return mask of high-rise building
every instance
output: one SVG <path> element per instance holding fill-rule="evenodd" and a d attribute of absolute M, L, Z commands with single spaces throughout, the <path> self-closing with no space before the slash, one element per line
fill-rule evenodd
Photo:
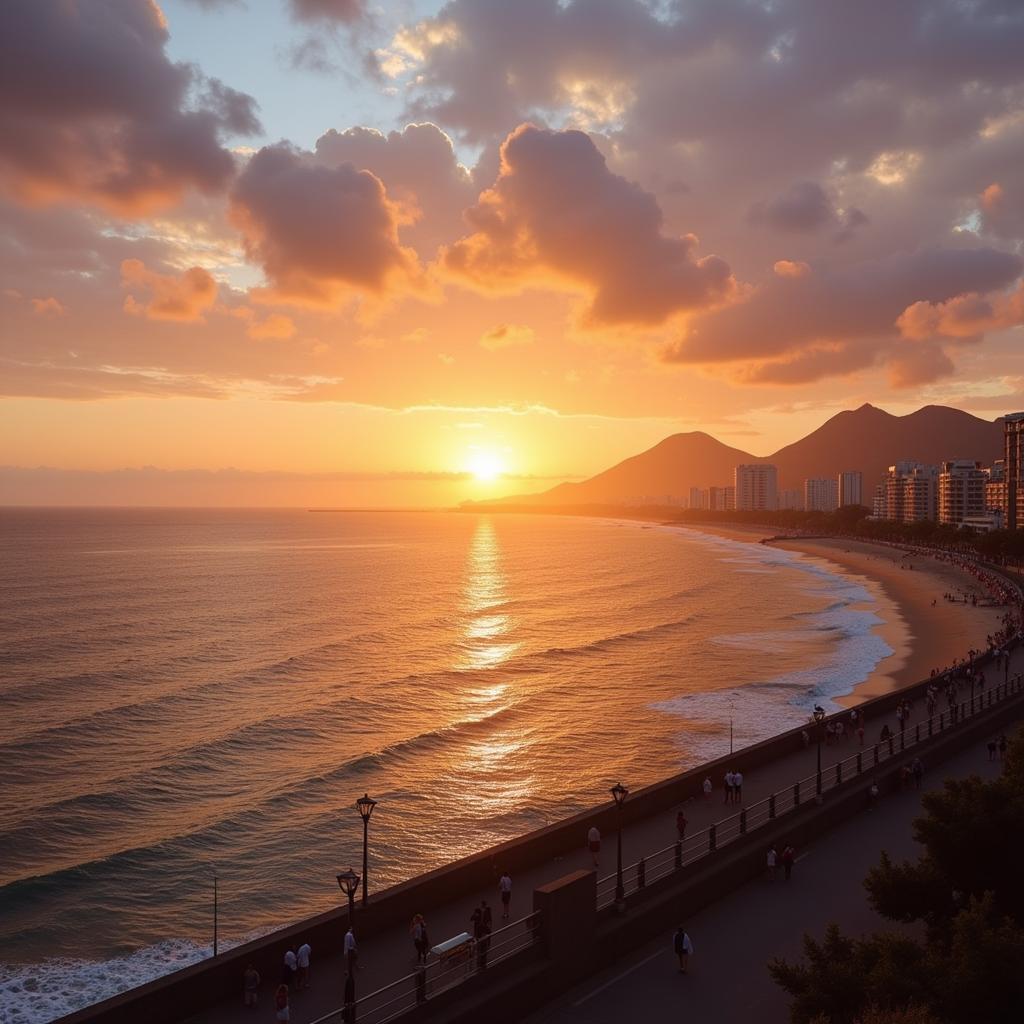
<path fill-rule="evenodd" d="M 852 505 L 863 505 L 863 477 L 860 471 L 852 470 L 839 473 L 837 478 L 838 494 L 838 503 L 840 507 Z"/>
<path fill-rule="evenodd" d="M 910 522 L 936 519 L 938 510 L 938 467 L 909 461 L 902 461 L 890 466 L 882 483 L 883 491 L 881 505 L 884 509 L 883 518 L 897 522 Z"/>
<path fill-rule="evenodd" d="M 793 489 L 783 489 L 778 492 L 777 508 L 781 510 L 804 510 L 804 493 L 802 489 L 795 488 Z"/>
<path fill-rule="evenodd" d="M 702 509 L 704 506 L 702 499 L 703 493 L 700 487 L 690 487 L 689 492 L 688 507 L 691 509 Z"/>
<path fill-rule="evenodd" d="M 1005 528 L 1011 530 L 1024 528 L 1024 412 L 1017 412 L 1004 416 L 1004 454 L 1006 491 L 1005 518 Z"/>
<path fill-rule="evenodd" d="M 804 483 L 804 508 L 809 511 L 833 512 L 838 506 L 838 480 L 834 478 L 807 478 Z"/>
<path fill-rule="evenodd" d="M 713 510 L 722 511 L 730 511 L 735 509 L 735 487 L 731 486 L 719 487 L 713 486 L 708 488 L 707 494 L 708 498 L 708 508 Z"/>
<path fill-rule="evenodd" d="M 969 460 L 953 460 L 943 462 L 938 480 L 938 520 L 941 524 L 961 526 L 966 518 L 978 516 L 985 512 L 985 488 L 988 475 L 980 462 Z"/>
<path fill-rule="evenodd" d="M 985 507 L 988 512 L 1000 512 L 1002 516 L 1002 521 L 1005 522 L 1007 503 L 1007 489 L 1005 471 L 1005 460 L 1001 459 L 995 461 L 987 471 L 987 479 L 985 485 Z"/>
<path fill-rule="evenodd" d="M 735 501 L 737 510 L 760 511 L 776 509 L 778 492 L 777 479 L 777 469 L 773 464 L 762 463 L 738 465 L 735 469 Z"/>

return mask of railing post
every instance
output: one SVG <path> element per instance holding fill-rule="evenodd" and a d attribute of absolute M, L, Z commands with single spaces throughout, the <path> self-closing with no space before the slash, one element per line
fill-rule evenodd
<path fill-rule="evenodd" d="M 915 724 L 915 744 L 920 742 L 920 723 Z"/>
<path fill-rule="evenodd" d="M 894 739 L 891 733 L 890 733 L 888 741 L 889 752 L 889 756 L 892 757 L 894 753 Z"/>
<path fill-rule="evenodd" d="M 838 787 L 842 782 L 842 762 L 837 762 L 835 766 L 835 785 Z"/>
<path fill-rule="evenodd" d="M 900 736 L 900 747 L 901 751 L 905 750 L 905 729 L 901 729 Z"/>
<path fill-rule="evenodd" d="M 863 769 L 862 768 L 862 755 L 859 750 L 856 756 L 856 768 L 857 774 L 861 774 Z"/>
<path fill-rule="evenodd" d="M 646 885 L 646 865 L 645 860 L 642 856 L 637 865 L 637 883 L 638 889 L 643 889 Z"/>
<path fill-rule="evenodd" d="M 674 865 L 676 870 L 682 869 L 682 840 L 677 840 L 675 847 L 675 861 Z"/>
<path fill-rule="evenodd" d="M 874 765 L 877 767 L 879 763 L 879 745 L 875 743 L 873 750 L 873 757 Z"/>
<path fill-rule="evenodd" d="M 747 831 L 747 813 L 745 808 L 740 810 L 740 817 L 739 824 L 740 834 L 745 834 Z"/>
<path fill-rule="evenodd" d="M 800 805 L 800 783 L 796 782 L 793 786 L 793 803 L 795 807 Z"/>
<path fill-rule="evenodd" d="M 774 819 L 776 816 L 776 803 L 775 794 L 773 793 L 769 795 L 769 808 L 768 813 L 769 819 Z"/>
<path fill-rule="evenodd" d="M 426 965 L 418 965 L 415 976 L 415 993 L 417 1005 L 427 1002 L 427 988 Z"/>
<path fill-rule="evenodd" d="M 713 851 L 716 850 L 717 842 L 717 831 L 716 826 L 714 823 L 709 826 L 709 851 Z"/>
<path fill-rule="evenodd" d="M 930 739 L 933 734 L 933 721 L 934 717 L 933 715 L 928 718 L 928 735 Z"/>

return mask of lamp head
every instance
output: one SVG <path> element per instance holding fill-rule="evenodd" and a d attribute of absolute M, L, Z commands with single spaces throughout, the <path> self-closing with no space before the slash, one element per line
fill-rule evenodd
<path fill-rule="evenodd" d="M 619 782 L 615 786 L 611 787 L 610 791 L 617 806 L 621 807 L 629 792 L 630 791 Z"/>
<path fill-rule="evenodd" d="M 356 801 L 356 805 L 364 822 L 368 822 L 370 818 L 377 801 L 370 799 L 366 793 L 364 796 Z"/>
<path fill-rule="evenodd" d="M 359 875 L 350 868 L 344 872 L 340 873 L 336 876 L 339 886 L 346 897 L 350 898 L 356 893 L 361 879 Z"/>

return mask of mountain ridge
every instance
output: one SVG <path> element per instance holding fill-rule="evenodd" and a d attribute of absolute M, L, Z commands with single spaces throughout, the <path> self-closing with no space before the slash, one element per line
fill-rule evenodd
<path fill-rule="evenodd" d="M 564 482 L 542 493 L 508 496 L 477 504 L 574 505 L 623 503 L 645 497 L 669 496 L 686 497 L 690 487 L 726 486 L 732 484 L 734 467 L 742 463 L 773 463 L 779 468 L 779 489 L 802 488 L 805 478 L 830 477 L 849 469 L 863 472 L 865 502 L 888 465 L 903 459 L 935 464 L 948 459 L 976 459 L 988 464 L 1002 456 L 1002 417 L 989 421 L 952 407 L 931 404 L 899 417 L 866 402 L 856 409 L 840 411 L 802 438 L 762 457 L 725 444 L 703 430 L 671 434 L 646 450 L 629 457 L 583 481 Z"/>

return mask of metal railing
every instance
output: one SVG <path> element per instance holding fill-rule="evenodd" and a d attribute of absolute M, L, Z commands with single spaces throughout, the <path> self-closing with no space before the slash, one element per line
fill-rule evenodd
<path fill-rule="evenodd" d="M 494 931 L 484 939 L 467 941 L 458 955 L 450 955 L 443 960 L 434 959 L 394 982 L 356 999 L 353 1018 L 361 1024 L 378 1024 L 395 1019 L 449 990 L 538 944 L 540 937 L 540 914 L 535 912 Z M 340 1024 L 347 1019 L 342 1006 L 316 1019 L 312 1024 Z"/>
<path fill-rule="evenodd" d="M 819 793 L 819 777 L 815 772 L 719 821 L 668 846 L 644 855 L 637 861 L 623 867 L 623 890 L 626 898 L 704 858 L 816 798 Z M 885 741 L 862 747 L 844 759 L 822 767 L 820 785 L 821 794 L 856 782 L 886 762 L 905 757 L 909 751 L 920 749 L 931 739 L 973 718 L 987 709 L 1021 692 L 1024 683 L 1019 673 L 1003 683 L 995 684 L 916 723 L 907 723 L 900 732 L 891 733 Z M 600 911 L 616 903 L 617 875 L 617 871 L 597 881 L 597 906 Z"/>

